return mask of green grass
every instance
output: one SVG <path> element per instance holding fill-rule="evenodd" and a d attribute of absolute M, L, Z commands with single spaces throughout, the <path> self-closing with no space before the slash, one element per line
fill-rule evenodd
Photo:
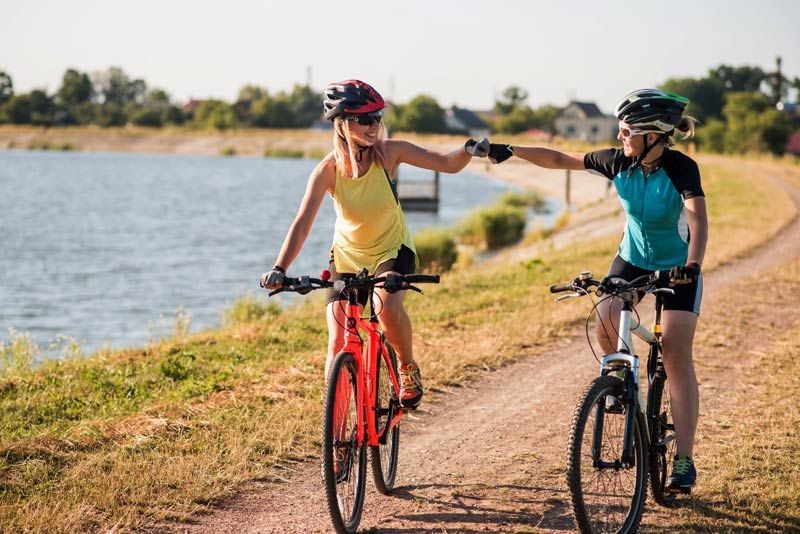
<path fill-rule="evenodd" d="M 223 329 L 191 335 L 176 321 L 176 338 L 154 342 L 146 347 L 83 357 L 77 350 L 63 360 L 35 366 L 36 349 L 20 334 L 17 345 L 4 346 L 0 382 L 0 523 L 11 531 L 46 530 L 53 524 L 66 531 L 130 529 L 167 518 L 183 518 L 213 501 L 233 494 L 242 482 L 276 476 L 275 466 L 316 454 L 327 330 L 322 312 L 324 297 L 319 291 L 284 311 L 256 296 L 240 298 L 226 311 Z M 456 386 L 488 369 L 519 358 L 533 346 L 559 337 L 584 316 L 585 307 L 572 301 L 555 307 L 546 287 L 568 280 L 583 269 L 603 273 L 616 249 L 617 235 L 575 247 L 501 266 L 476 265 L 444 278 L 441 286 L 426 288 L 425 296 L 410 295 L 406 303 L 414 323 L 418 359 L 424 364 L 428 387 Z M 708 257 L 716 265 L 766 239 L 795 214 L 768 180 L 754 180 L 751 172 L 736 172 L 737 165 L 724 162 L 703 169 L 711 213 L 713 244 Z M 506 338 L 495 333 L 513 323 L 514 335 Z M 760 231 L 751 231 L 754 225 L 765 225 Z"/>

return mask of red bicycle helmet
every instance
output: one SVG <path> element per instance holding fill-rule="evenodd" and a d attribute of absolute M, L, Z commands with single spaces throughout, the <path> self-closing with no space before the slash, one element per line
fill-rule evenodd
<path fill-rule="evenodd" d="M 382 110 L 385 106 L 385 101 L 373 87 L 363 81 L 351 79 L 330 84 L 324 91 L 323 106 L 325 120 L 333 120 L 344 115 L 373 113 Z"/>

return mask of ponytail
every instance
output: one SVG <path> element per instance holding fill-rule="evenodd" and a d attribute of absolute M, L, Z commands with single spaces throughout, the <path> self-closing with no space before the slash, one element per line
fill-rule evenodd
<path fill-rule="evenodd" d="M 667 135 L 667 145 L 671 146 L 675 144 L 673 136 L 675 129 L 683 134 L 680 140 L 685 140 L 694 137 L 695 133 L 695 126 L 698 121 L 693 117 L 686 115 L 681 117 L 680 121 L 676 126 L 674 130 Z"/>

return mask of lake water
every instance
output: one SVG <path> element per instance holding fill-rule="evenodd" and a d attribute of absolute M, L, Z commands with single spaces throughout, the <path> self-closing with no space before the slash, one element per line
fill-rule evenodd
<path fill-rule="evenodd" d="M 43 348 L 61 335 L 77 340 L 86 352 L 107 346 L 123 347 L 140 345 L 170 331 L 180 306 L 191 319 L 191 331 L 218 326 L 223 312 L 237 297 L 258 292 L 258 277 L 273 262 L 302 197 L 308 176 L 317 161 L 262 158 L 19 151 L 0 151 L 0 342 L 10 340 L 9 327 L 27 333 Z M 467 172 L 441 176 L 441 202 L 439 214 L 406 213 L 411 230 L 454 224 L 476 206 L 489 204 L 510 187 Z M 326 197 L 304 249 L 290 270 L 294 274 L 317 273 L 326 265 L 335 217 L 331 200 Z M 430 179 L 431 172 L 401 166 L 400 179 Z"/>

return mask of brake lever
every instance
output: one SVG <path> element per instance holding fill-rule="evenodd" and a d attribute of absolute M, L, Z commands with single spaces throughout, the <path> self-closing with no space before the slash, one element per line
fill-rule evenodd
<path fill-rule="evenodd" d="M 271 297 L 275 295 L 284 291 L 285 291 L 285 288 L 281 287 L 281 288 L 276 289 L 268 293 L 268 297 Z"/>
<path fill-rule="evenodd" d="M 563 300 L 571 298 L 575 298 L 583 296 L 583 294 L 576 292 L 564 295 L 555 298 L 553 302 L 557 303 Z"/>
<path fill-rule="evenodd" d="M 417 292 L 421 294 L 423 294 L 423 291 L 417 287 L 409 284 L 406 289 L 409 289 Z"/>
<path fill-rule="evenodd" d="M 657 293 L 662 292 L 674 295 L 675 294 L 675 290 L 671 288 L 659 288 L 651 292 L 653 293 Z"/>

